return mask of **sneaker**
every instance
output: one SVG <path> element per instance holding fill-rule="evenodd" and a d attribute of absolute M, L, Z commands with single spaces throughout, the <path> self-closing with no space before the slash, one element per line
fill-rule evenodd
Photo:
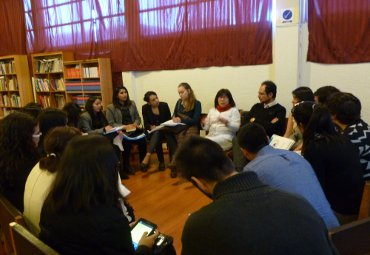
<path fill-rule="evenodd" d="M 166 169 L 165 164 L 164 162 L 159 162 L 158 169 L 160 171 L 164 171 Z"/>

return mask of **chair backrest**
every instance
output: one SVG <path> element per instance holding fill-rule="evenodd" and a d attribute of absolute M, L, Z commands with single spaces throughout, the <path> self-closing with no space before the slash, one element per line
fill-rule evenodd
<path fill-rule="evenodd" d="M 13 252 L 13 248 L 11 243 L 11 239 L 9 227 L 9 223 L 16 221 L 18 223 L 24 226 L 25 226 L 24 220 L 22 216 L 22 213 L 17 210 L 4 196 L 0 195 L 0 219 L 1 231 L 4 236 L 4 246 L 6 253 L 11 253 Z"/>
<path fill-rule="evenodd" d="M 58 254 L 58 253 L 35 236 L 24 227 L 16 222 L 9 223 L 12 241 L 14 248 L 14 255 L 26 255 L 30 254 L 35 255 L 41 255 L 46 254 L 51 255 Z"/>
<path fill-rule="evenodd" d="M 358 220 L 363 219 L 369 217 L 370 217 L 370 181 L 366 181 L 364 187 L 361 203 L 359 213 Z"/>
<path fill-rule="evenodd" d="M 331 239 L 341 255 L 361 255 L 370 253 L 370 218 L 364 219 L 349 223 L 334 229 L 330 230 L 329 234 Z"/>

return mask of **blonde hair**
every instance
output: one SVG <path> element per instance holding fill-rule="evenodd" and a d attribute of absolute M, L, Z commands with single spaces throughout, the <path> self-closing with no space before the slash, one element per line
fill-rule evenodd
<path fill-rule="evenodd" d="M 189 84 L 185 82 L 183 82 L 178 85 L 178 89 L 180 87 L 182 87 L 188 91 L 189 95 L 187 102 L 186 102 L 184 111 L 187 112 L 188 112 L 194 109 L 196 98 L 194 92 Z"/>

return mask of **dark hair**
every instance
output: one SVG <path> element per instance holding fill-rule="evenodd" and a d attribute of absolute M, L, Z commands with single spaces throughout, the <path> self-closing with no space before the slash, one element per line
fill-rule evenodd
<path fill-rule="evenodd" d="M 299 87 L 292 91 L 293 96 L 297 98 L 300 101 L 298 102 L 305 101 L 314 101 L 314 96 L 312 90 L 308 87 L 301 86 L 303 87 Z"/>
<path fill-rule="evenodd" d="M 227 96 L 229 100 L 229 103 L 231 107 L 235 107 L 236 105 L 231 93 L 228 89 L 221 89 L 217 92 L 214 102 L 214 107 L 216 108 L 218 105 L 218 98 L 221 96 Z"/>
<path fill-rule="evenodd" d="M 67 113 L 67 125 L 70 126 L 77 127 L 78 125 L 79 118 L 81 113 L 81 108 L 77 103 L 70 102 L 66 104 L 65 104 L 62 110 Z"/>
<path fill-rule="evenodd" d="M 48 131 L 56 127 L 61 126 L 66 126 L 67 124 L 67 114 L 63 111 L 59 109 L 53 108 L 45 108 L 40 114 L 38 119 L 39 123 L 40 132 L 42 133 L 42 137 L 41 135 L 38 147 L 39 145 L 39 150 L 43 156 L 44 155 L 45 155 L 43 144 L 44 137 L 47 135 Z"/>
<path fill-rule="evenodd" d="M 331 95 L 337 92 L 340 92 L 340 90 L 333 86 L 329 85 L 328 86 L 324 86 L 319 88 L 314 92 L 314 96 L 317 97 L 319 103 L 324 104 L 326 104 L 329 99 L 330 99 Z"/>
<path fill-rule="evenodd" d="M 327 105 L 332 114 L 340 122 L 347 125 L 350 125 L 355 123 L 361 119 L 361 104 L 360 100 L 351 93 L 337 92 L 331 98 L 328 102 Z"/>
<path fill-rule="evenodd" d="M 149 91 L 145 93 L 143 100 L 147 102 L 148 104 L 149 102 L 150 96 L 153 96 L 151 95 L 157 96 L 157 94 L 153 91 Z"/>
<path fill-rule="evenodd" d="M 292 114 L 297 123 L 298 124 L 302 124 L 304 128 L 303 137 L 303 145 L 302 152 L 303 152 L 308 143 L 312 141 L 316 137 L 320 135 L 322 136 L 337 135 L 337 133 L 330 113 L 327 107 L 323 105 L 319 104 L 317 105 L 313 102 L 302 102 L 295 106 L 292 110 Z"/>
<path fill-rule="evenodd" d="M 182 87 L 187 90 L 188 90 L 189 93 L 189 97 L 188 102 L 185 106 L 185 112 L 188 112 L 194 109 L 195 104 L 196 100 L 196 98 L 193 90 L 189 84 L 185 82 L 183 82 L 179 84 L 177 88 Z"/>
<path fill-rule="evenodd" d="M 27 104 L 21 109 L 21 112 L 23 112 L 28 114 L 32 116 L 34 120 L 36 120 L 41 112 L 42 111 L 42 107 L 36 103 L 32 102 L 31 102 Z"/>
<path fill-rule="evenodd" d="M 265 85 L 265 91 L 267 95 L 270 93 L 274 94 L 273 95 L 273 98 L 276 98 L 277 91 L 277 87 L 275 83 L 274 82 L 270 80 L 265 80 L 267 81 L 263 81 L 261 85 Z"/>
<path fill-rule="evenodd" d="M 69 141 L 74 137 L 83 134 L 80 130 L 74 127 L 65 126 L 61 127 L 57 127 L 51 130 L 46 136 L 44 140 L 44 149 L 48 156 L 41 158 L 40 163 L 40 169 L 49 171 L 50 172 L 56 172 L 58 163 L 63 152 Z"/>
<path fill-rule="evenodd" d="M 102 100 L 102 98 L 98 96 L 91 96 L 86 102 L 85 107 L 85 111 L 88 112 L 91 118 L 92 122 L 92 127 L 93 129 L 97 129 L 102 128 L 108 125 L 108 121 L 107 121 L 103 111 L 95 112 L 93 108 L 93 103 L 97 100 Z"/>
<path fill-rule="evenodd" d="M 0 120 L 0 193 L 3 186 L 13 186 L 17 179 L 25 174 L 20 172 L 24 170 L 25 163 L 36 163 L 39 157 L 34 143 L 32 137 L 34 131 L 35 123 L 30 115 L 20 112 L 13 112 Z M 33 168 L 33 165 L 29 167 Z"/>
<path fill-rule="evenodd" d="M 232 162 L 224 153 L 223 149 L 215 141 L 197 136 L 190 136 L 178 149 L 175 156 L 175 163 L 180 175 L 189 180 L 192 176 L 212 181 L 220 181 L 234 170 L 234 166 Z"/>
<path fill-rule="evenodd" d="M 107 138 L 97 135 L 90 135 L 86 136 L 76 136 L 69 142 L 60 160 L 60 164 L 58 165 L 56 178 L 48 196 L 45 202 L 53 212 L 67 212 L 76 213 L 84 211 L 90 211 L 93 207 L 101 205 L 110 206 L 114 206 L 120 196 L 118 189 L 118 174 L 116 166 L 118 161 L 112 145 Z"/>
<path fill-rule="evenodd" d="M 127 94 L 127 99 L 124 103 L 124 106 L 130 106 L 131 104 L 131 102 L 127 88 L 124 86 L 118 86 L 114 88 L 114 91 L 112 99 L 113 105 L 117 108 L 121 108 L 121 105 L 119 100 L 118 95 L 121 90 L 125 90 Z"/>
<path fill-rule="evenodd" d="M 252 153 L 256 153 L 261 149 L 267 145 L 269 144 L 268 137 L 268 136 L 265 130 L 260 124 L 254 123 L 248 123 L 242 127 L 238 132 L 237 137 L 238 143 L 240 147 L 247 150 Z"/>

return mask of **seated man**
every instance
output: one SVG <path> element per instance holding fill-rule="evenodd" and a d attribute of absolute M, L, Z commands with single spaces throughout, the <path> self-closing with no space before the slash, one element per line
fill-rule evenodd
<path fill-rule="evenodd" d="M 286 109 L 281 105 L 276 102 L 277 87 L 274 82 L 270 81 L 264 81 L 261 85 L 258 94 L 258 96 L 260 103 L 256 103 L 251 109 L 245 117 L 245 123 L 258 123 L 264 127 L 269 137 L 270 137 L 274 134 L 283 135 L 285 131 L 285 127 Z M 246 165 L 247 161 L 241 152 L 238 144 L 237 139 L 233 138 L 233 160 L 237 170 L 241 171 L 245 165 Z"/>
<path fill-rule="evenodd" d="M 221 146 L 209 139 L 194 136 L 189 138 L 178 150 L 175 159 L 178 172 L 181 176 L 193 182 L 198 189 L 215 200 L 195 213 L 190 215 L 185 225 L 182 235 L 182 255 L 208 254 L 219 255 L 231 254 L 235 255 L 242 254 L 301 254 L 336 254 L 336 251 L 328 237 L 327 229 L 321 218 L 306 200 L 294 195 L 275 189 L 260 182 L 257 176 L 254 172 L 249 171 L 238 174 L 229 158 L 225 156 Z"/>
<path fill-rule="evenodd" d="M 364 171 L 364 175 L 363 176 L 365 180 L 370 180 L 370 128 L 366 122 L 361 119 L 361 103 L 359 99 L 350 93 L 339 92 L 334 94 L 331 98 L 328 103 L 328 107 L 333 117 L 333 121 L 337 126 L 342 134 L 346 135 L 350 140 L 358 149 L 360 157 L 360 161 Z"/>
<path fill-rule="evenodd" d="M 276 149 L 270 146 L 267 135 L 263 127 L 255 123 L 249 123 L 239 130 L 238 137 L 238 142 L 244 155 L 250 162 L 244 167 L 243 172 L 250 171 L 255 172 L 261 181 L 275 188 L 299 195 L 307 200 L 321 217 L 329 229 L 339 226 L 338 221 L 334 214 L 317 178 L 315 173 L 311 166 L 303 157 L 292 151 Z"/>

